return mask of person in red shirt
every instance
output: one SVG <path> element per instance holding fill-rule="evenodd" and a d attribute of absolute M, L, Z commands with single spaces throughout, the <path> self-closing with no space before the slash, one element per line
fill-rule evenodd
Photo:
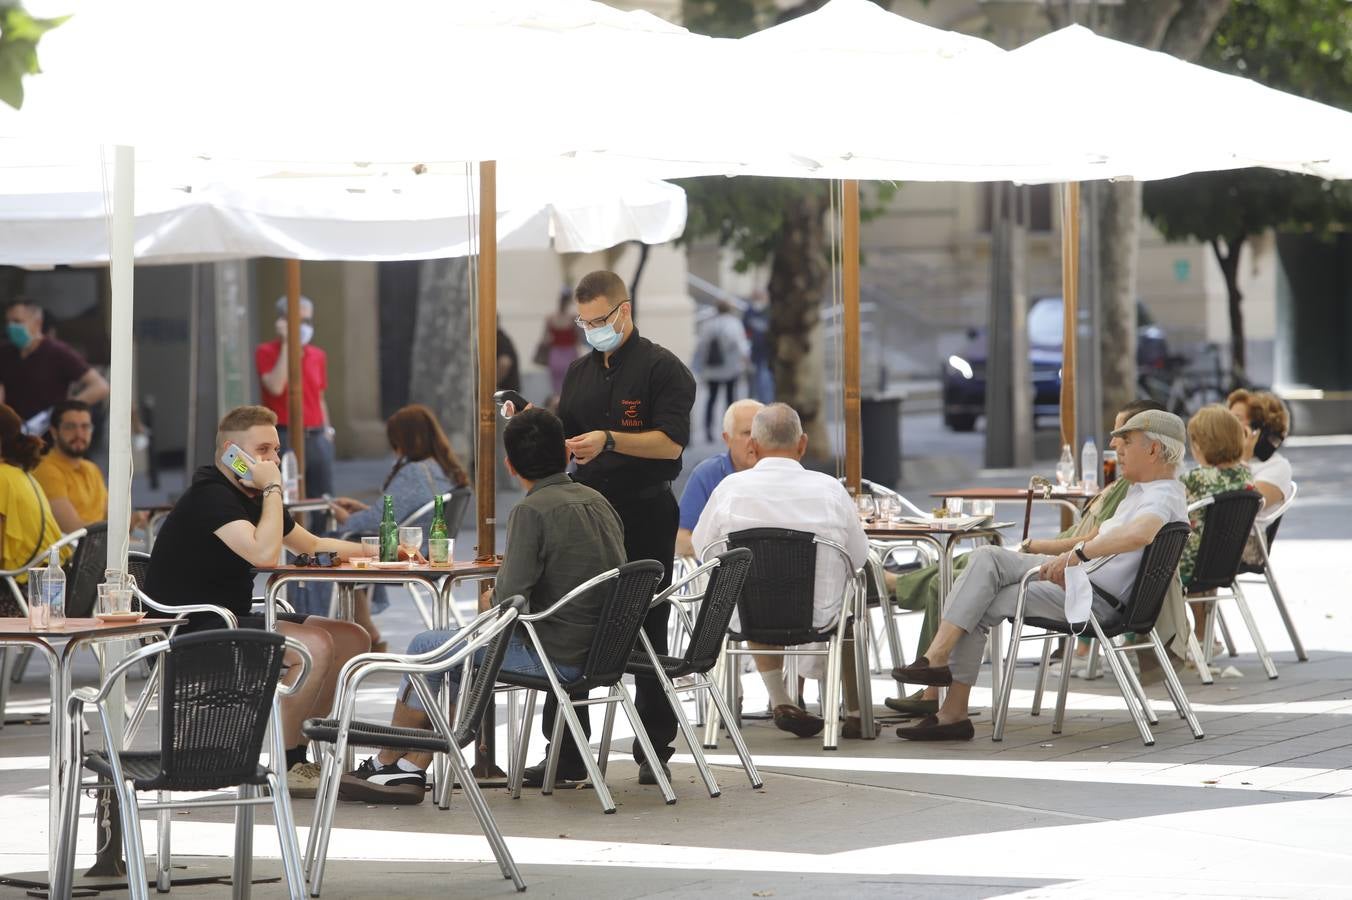
<path fill-rule="evenodd" d="M 313 498 L 333 493 L 334 430 L 331 425 L 324 393 L 327 387 L 327 357 L 325 351 L 311 344 L 313 333 L 314 305 L 309 298 L 301 297 L 301 326 L 305 471 L 305 493 Z M 260 380 L 262 403 L 277 416 L 283 454 L 290 446 L 288 375 L 286 297 L 277 300 L 276 339 L 260 344 L 255 350 L 255 361 Z"/>

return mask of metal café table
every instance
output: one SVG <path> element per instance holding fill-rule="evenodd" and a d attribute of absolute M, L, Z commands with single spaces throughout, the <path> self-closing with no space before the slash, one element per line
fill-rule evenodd
<path fill-rule="evenodd" d="M 115 640 L 123 640 L 157 633 L 184 622 L 182 618 L 145 618 L 132 622 L 105 623 L 96 618 L 68 618 L 57 627 L 33 628 L 27 618 L 0 616 L 0 646 L 29 646 L 43 655 L 48 662 L 52 709 L 50 717 L 49 828 L 48 878 L 52 875 L 59 822 L 59 807 L 63 777 L 79 777 L 78 762 L 65 759 L 67 729 L 74 725 L 65 719 L 68 714 L 66 700 L 71 691 L 71 667 L 76 651 L 84 645 Z M 54 646 L 63 640 L 64 647 Z"/>
<path fill-rule="evenodd" d="M 931 493 L 931 497 L 943 500 L 951 498 L 967 501 L 978 500 L 988 500 L 1000 503 L 1027 503 L 1030 490 L 1026 487 L 991 487 L 964 488 L 947 490 Z M 1080 487 L 1065 488 L 1057 486 L 1052 488 L 1049 494 L 1033 491 L 1033 501 L 1058 504 L 1072 516 L 1072 521 L 1078 521 L 1084 507 L 1093 497 L 1097 495 L 1097 491 L 1087 491 Z"/>
<path fill-rule="evenodd" d="M 959 528 L 936 519 L 931 523 L 885 522 L 873 520 L 864 522 L 864 528 L 872 546 L 881 552 L 881 558 L 885 558 L 888 551 L 898 544 L 925 544 L 935 549 L 938 560 L 941 608 L 946 607 L 953 582 L 953 552 L 962 540 L 983 539 L 998 546 L 1004 545 L 1001 529 L 1011 527 L 1016 523 L 992 521 Z M 992 690 L 998 696 L 1002 651 L 998 628 L 992 629 L 989 644 L 992 667 Z M 892 612 L 885 606 L 889 620 Z"/>

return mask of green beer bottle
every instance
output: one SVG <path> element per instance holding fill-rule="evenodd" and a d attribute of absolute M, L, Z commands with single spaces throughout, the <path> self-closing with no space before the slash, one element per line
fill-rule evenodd
<path fill-rule="evenodd" d="M 443 497 L 439 494 L 434 497 L 434 511 L 428 534 L 429 562 L 434 565 L 445 565 L 449 562 L 448 555 L 447 531 L 444 518 Z"/>
<path fill-rule="evenodd" d="M 380 562 L 394 562 L 398 560 L 398 527 L 394 516 L 393 499 L 391 495 L 383 495 L 383 514 L 379 529 L 379 538 Z"/>

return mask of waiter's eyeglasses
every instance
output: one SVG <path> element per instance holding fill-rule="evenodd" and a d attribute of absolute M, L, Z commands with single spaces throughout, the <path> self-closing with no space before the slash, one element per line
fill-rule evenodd
<path fill-rule="evenodd" d="M 581 316 L 573 318 L 575 323 L 579 328 L 589 329 L 602 327 L 618 309 L 629 301 L 621 301 L 602 317 L 591 319 L 583 319 Z"/>

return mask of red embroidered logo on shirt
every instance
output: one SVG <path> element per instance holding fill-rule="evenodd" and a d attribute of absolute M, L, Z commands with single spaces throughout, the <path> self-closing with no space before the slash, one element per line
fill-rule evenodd
<path fill-rule="evenodd" d="M 620 400 L 621 403 L 624 408 L 623 417 L 621 421 L 622 427 L 642 427 L 643 423 L 639 416 L 639 408 L 642 402 L 638 400 Z"/>

